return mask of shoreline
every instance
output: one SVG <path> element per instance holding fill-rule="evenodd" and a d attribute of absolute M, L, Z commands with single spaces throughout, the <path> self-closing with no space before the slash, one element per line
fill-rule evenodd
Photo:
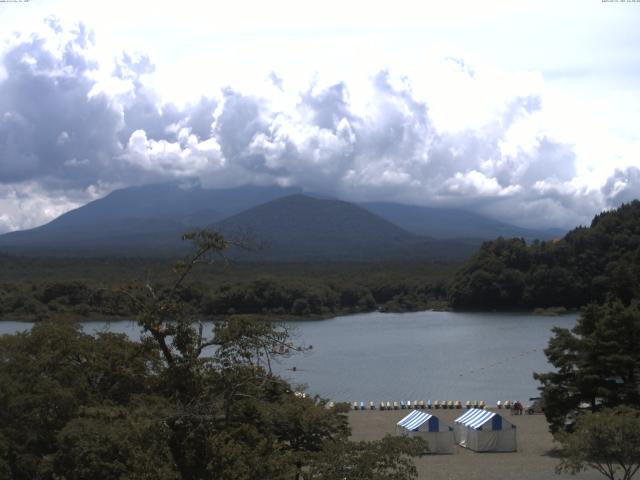
<path fill-rule="evenodd" d="M 344 317 L 377 313 L 388 315 L 396 315 L 432 312 L 436 313 L 445 312 L 468 314 L 485 314 L 490 313 L 499 315 L 508 314 L 542 317 L 561 317 L 579 313 L 581 309 L 566 309 L 556 312 L 555 307 L 549 309 L 511 310 L 454 310 L 449 307 L 443 308 L 436 306 L 432 308 L 422 309 L 391 310 L 379 308 L 365 311 L 350 311 L 321 314 L 294 315 L 288 314 L 253 313 L 205 316 L 194 318 L 194 321 L 215 322 L 223 320 L 235 315 L 255 317 L 270 322 L 316 322 Z M 137 321 L 129 316 L 106 315 L 95 312 L 87 316 L 76 315 L 69 312 L 61 312 L 57 318 L 81 323 L 88 322 L 104 322 Z M 12 318 L 0 317 L 0 322 L 39 323 L 43 319 L 30 316 L 16 315 Z M 52 319 L 56 318 L 55 314 Z"/>

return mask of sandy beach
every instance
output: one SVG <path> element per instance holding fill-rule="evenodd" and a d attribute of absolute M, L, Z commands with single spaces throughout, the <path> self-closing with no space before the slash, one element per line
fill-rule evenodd
<path fill-rule="evenodd" d="M 554 443 L 543 414 L 532 415 L 512 416 L 509 410 L 496 410 L 517 427 L 518 452 L 509 453 L 477 453 L 456 445 L 455 454 L 443 455 L 428 455 L 416 461 L 420 479 L 441 480 L 452 480 L 456 479 L 473 480 L 507 479 L 524 480 L 557 479 L 596 480 L 604 477 L 594 471 L 589 471 L 573 476 L 568 474 L 558 475 L 554 471 L 560 460 L 553 454 Z M 410 412 L 406 410 L 388 411 L 353 411 L 349 413 L 353 440 L 374 440 L 382 438 L 386 434 L 395 434 L 396 423 Z M 453 425 L 453 420 L 462 414 L 464 410 L 437 410 L 429 411 L 439 417 L 442 422 Z"/>

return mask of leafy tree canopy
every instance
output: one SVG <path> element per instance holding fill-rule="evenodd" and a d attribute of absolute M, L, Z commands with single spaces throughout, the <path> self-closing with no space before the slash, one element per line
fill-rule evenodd
<path fill-rule="evenodd" d="M 606 409 L 599 412 L 586 414 L 578 420 L 574 432 L 570 434 L 564 432 L 556 435 L 556 439 L 561 445 L 561 454 L 563 459 L 558 468 L 558 473 L 565 471 L 574 474 L 589 468 L 594 469 L 610 480 L 631 480 L 640 469 L 640 411 L 626 407 L 620 407 L 613 409 Z"/>
<path fill-rule="evenodd" d="M 582 409 L 597 410 L 604 407 L 613 407 L 621 405 L 640 407 L 640 304 L 635 302 L 628 307 L 618 300 L 602 306 L 590 305 L 584 309 L 575 327 L 571 330 L 556 328 L 545 353 L 549 361 L 555 368 L 554 372 L 534 374 L 535 378 L 541 382 L 541 389 L 545 407 L 545 413 L 553 431 L 557 431 L 562 428 L 567 418 Z"/>
<path fill-rule="evenodd" d="M 425 442 L 398 438 L 366 443 L 351 443 L 345 404 L 326 409 L 323 400 L 297 397 L 289 384 L 271 372 L 271 363 L 281 352 L 295 350 L 284 327 L 245 316 L 233 316 L 217 323 L 211 336 L 206 335 L 183 296 L 188 276 L 199 263 L 210 262 L 226 249 L 230 242 L 214 232 L 202 231 L 184 236 L 195 244 L 195 252 L 176 267 L 174 284 L 158 289 L 151 282 L 124 292 L 135 309 L 142 332 L 142 342 L 132 342 L 123 335 L 105 333 L 94 336 L 83 333 L 78 325 L 55 320 L 37 323 L 30 332 L 0 338 L 0 479 L 162 479 L 297 479 L 390 478 L 401 480 L 417 477 L 410 458 L 424 454 Z"/>
<path fill-rule="evenodd" d="M 449 299 L 452 307 L 462 309 L 506 309 L 563 306 L 569 308 L 579 307 L 591 302 L 602 302 L 609 298 L 617 298 L 628 304 L 635 298 L 640 298 L 640 201 L 636 200 L 617 209 L 596 215 L 590 226 L 576 228 L 561 239 L 548 242 L 538 242 L 528 245 L 521 239 L 499 239 L 483 244 L 477 253 L 457 272 L 449 290 Z"/>

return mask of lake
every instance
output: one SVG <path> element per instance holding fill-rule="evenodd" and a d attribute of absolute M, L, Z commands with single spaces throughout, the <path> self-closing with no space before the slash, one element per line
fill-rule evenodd
<path fill-rule="evenodd" d="M 435 399 L 482 400 L 491 404 L 501 400 L 524 400 L 537 395 L 537 384 L 531 373 L 551 370 L 543 351 L 547 344 L 554 326 L 572 328 L 578 315 L 572 314 L 556 317 L 533 316 L 528 314 L 428 312 L 398 314 L 372 313 L 344 316 L 318 321 L 291 321 L 285 323 L 294 333 L 294 343 L 314 346 L 310 351 L 284 360 L 273 368 L 292 383 L 309 385 L 307 392 L 340 401 L 362 401 Z M 82 325 L 85 331 L 92 333 L 106 328 L 138 339 L 140 329 L 134 321 L 87 322 Z M 30 324 L 6 321 L 0 323 L 0 333 L 9 333 L 30 328 Z"/>

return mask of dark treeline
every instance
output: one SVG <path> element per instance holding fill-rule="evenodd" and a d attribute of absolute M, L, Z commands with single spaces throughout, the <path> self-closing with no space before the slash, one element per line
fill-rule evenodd
<path fill-rule="evenodd" d="M 519 239 L 499 239 L 484 244 L 456 275 L 449 289 L 449 299 L 452 307 L 462 309 L 516 309 L 559 306 L 570 308 L 580 307 L 592 302 L 601 303 L 610 298 L 616 298 L 628 305 L 633 298 L 640 298 L 640 201 L 636 200 L 617 209 L 597 215 L 589 227 L 578 227 L 559 240 L 548 242 L 535 242 L 530 245 Z"/>
<path fill-rule="evenodd" d="M 315 317 L 379 310 L 388 311 L 414 311 L 429 308 L 441 308 L 446 305 L 447 282 L 457 265 L 386 264 L 278 264 L 264 265 L 246 264 L 214 265 L 206 269 L 181 289 L 182 300 L 189 305 L 194 315 L 205 317 L 233 314 L 262 314 L 285 317 L 289 315 Z M 103 258 L 97 259 L 2 257 L 0 261 L 3 275 L 0 279 L 0 318 L 37 320 L 63 316 L 75 318 L 132 317 L 133 311 L 126 292 L 129 285 L 149 282 L 160 291 L 169 284 L 173 274 L 166 266 L 166 260 L 154 260 Z"/>

